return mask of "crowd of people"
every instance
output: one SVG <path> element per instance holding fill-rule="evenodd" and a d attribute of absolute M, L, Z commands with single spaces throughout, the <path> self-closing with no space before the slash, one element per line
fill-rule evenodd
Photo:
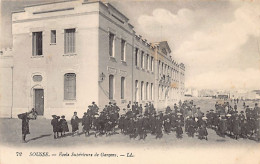
<path fill-rule="evenodd" d="M 241 138 L 239 137 L 246 138 L 253 138 L 259 141 L 260 135 L 260 129 L 259 131 L 260 123 L 260 108 L 259 108 L 257 103 L 255 103 L 255 107 L 251 108 L 243 102 L 243 108 L 239 113 L 237 105 L 238 101 L 239 100 L 235 101 L 234 99 L 234 104 L 233 108 L 229 102 L 225 102 L 222 104 L 217 103 L 215 104 L 216 110 L 215 114 L 213 111 L 207 113 L 207 117 L 209 118 L 208 125 L 212 128 L 216 130 L 217 134 L 218 134 L 223 137 L 226 135 L 230 136 L 236 139 Z"/>
<path fill-rule="evenodd" d="M 160 139 L 166 134 L 175 133 L 177 138 L 180 140 L 185 132 L 189 137 L 193 137 L 197 136 L 200 139 L 208 140 L 208 129 L 213 129 L 218 136 L 225 137 L 227 136 L 235 139 L 242 138 L 247 138 L 259 141 L 260 137 L 260 109 L 256 102 L 254 107 L 250 107 L 243 102 L 243 110 L 238 109 L 238 101 L 230 102 L 216 102 L 215 106 L 215 110 L 211 109 L 204 113 L 192 101 L 187 101 L 187 100 L 182 103 L 181 101 L 172 108 L 168 107 L 162 111 L 157 111 L 152 103 L 147 103 L 143 106 L 137 102 L 129 103 L 125 109 L 120 110 L 116 103 L 110 103 L 101 110 L 94 101 L 89 107 L 80 119 L 75 111 L 70 121 L 72 129 L 72 136 L 78 136 L 81 134 L 85 134 L 85 136 L 89 136 L 93 134 L 97 137 L 103 135 L 112 135 L 120 133 L 127 136 L 131 139 L 145 140 L 148 135 L 154 135 L 156 139 Z M 64 137 L 69 130 L 68 121 L 66 120 L 64 115 L 60 116 L 52 115 L 51 125 L 53 126 L 54 139 Z M 28 125 L 29 119 L 28 117 L 21 117 L 24 124 Z M 27 134 L 29 130 L 29 126 L 25 128 L 23 126 L 23 133 Z"/>
<path fill-rule="evenodd" d="M 218 135 L 222 137 L 228 136 L 237 139 L 241 137 L 244 138 L 251 138 L 259 140 L 259 123 L 260 109 L 256 103 L 254 108 L 252 108 L 243 104 L 245 111 L 238 112 L 237 106 L 237 102 L 235 102 L 233 108 L 229 102 L 220 103 L 216 102 L 215 106 L 215 110 L 212 109 L 204 113 L 192 101 L 179 102 L 178 106 L 175 104 L 172 110 L 169 106 L 163 111 L 157 111 L 154 107 L 152 103 L 147 103 L 144 107 L 136 101 L 132 105 L 130 101 L 126 108 L 121 112 L 116 103 L 108 103 L 101 112 L 99 108 L 94 101 L 88 108 L 81 119 L 77 115 L 76 111 L 71 119 L 71 123 L 73 135 L 71 136 L 79 135 L 79 125 L 82 124 L 82 132 L 87 136 L 94 134 L 95 136 L 117 134 L 117 129 L 120 129 L 121 133 L 130 137 L 131 138 L 138 138 L 144 140 L 148 134 L 154 135 L 156 139 L 162 138 L 164 134 L 176 133 L 176 138 L 182 138 L 184 132 L 190 137 L 198 136 L 198 139 L 203 139 L 207 140 L 208 132 L 208 128 L 215 130 Z M 53 115 L 53 119 L 51 123 L 53 127 L 54 138 L 62 137 L 69 130 L 67 121 L 63 118 L 66 116 L 61 116 L 61 117 Z"/>

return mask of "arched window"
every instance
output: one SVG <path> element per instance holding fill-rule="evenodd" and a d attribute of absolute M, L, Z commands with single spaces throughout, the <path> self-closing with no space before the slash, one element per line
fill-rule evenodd
<path fill-rule="evenodd" d="M 67 100 L 75 100 L 76 98 L 76 74 L 74 73 L 66 73 L 64 76 L 64 99 Z"/>

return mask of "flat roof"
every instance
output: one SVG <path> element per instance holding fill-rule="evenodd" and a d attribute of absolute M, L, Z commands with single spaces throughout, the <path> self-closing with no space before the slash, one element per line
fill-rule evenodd
<path fill-rule="evenodd" d="M 30 5 L 27 5 L 23 8 L 32 7 L 44 5 L 54 4 L 59 3 L 70 2 L 77 1 L 79 0 L 68 0 L 70 1 L 66 0 L 61 0 L 63 1 L 49 2 L 42 3 Z"/>

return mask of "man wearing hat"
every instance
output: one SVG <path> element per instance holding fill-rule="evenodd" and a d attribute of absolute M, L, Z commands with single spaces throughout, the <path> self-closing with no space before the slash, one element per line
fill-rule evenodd
<path fill-rule="evenodd" d="M 195 128 L 196 124 L 196 123 L 194 119 L 195 118 L 191 118 L 187 119 L 190 121 L 188 121 L 189 125 L 187 131 L 188 132 L 188 136 L 193 137 L 194 137 L 195 130 L 196 126 Z"/>
<path fill-rule="evenodd" d="M 136 131 L 135 126 L 135 121 L 133 117 L 130 117 L 129 124 L 128 125 L 128 129 L 127 129 L 130 139 L 133 138 L 135 138 L 136 137 L 135 132 L 136 134 L 135 129 Z"/>
<path fill-rule="evenodd" d="M 200 139 L 204 139 L 209 140 L 207 139 L 208 133 L 206 128 L 206 124 L 203 124 L 199 126 L 198 133 L 199 134 L 198 138 Z"/>
<path fill-rule="evenodd" d="M 237 140 L 241 133 L 241 123 L 238 117 L 239 116 L 236 116 L 233 121 L 233 133 L 236 140 Z"/>
<path fill-rule="evenodd" d="M 123 130 L 125 129 L 124 126 L 125 114 L 121 115 L 118 121 L 118 127 L 121 131 L 121 133 L 122 133 L 126 132 Z"/>
<path fill-rule="evenodd" d="M 257 126 L 256 135 L 256 141 L 258 141 L 259 143 L 260 139 L 260 118 L 258 117 L 256 121 Z"/>
<path fill-rule="evenodd" d="M 163 126 L 164 124 L 164 130 L 166 134 L 169 134 L 171 131 L 171 125 L 170 118 L 167 117 L 164 121 Z"/>
<path fill-rule="evenodd" d="M 225 116 L 221 116 L 218 127 L 218 132 L 217 132 L 220 136 L 225 137 L 225 136 L 227 129 L 227 120 Z"/>
<path fill-rule="evenodd" d="M 59 120 L 61 127 L 61 136 L 65 135 L 66 132 L 69 132 L 69 130 L 67 122 L 64 115 L 62 115 L 60 121 Z"/>
<path fill-rule="evenodd" d="M 75 111 L 71 119 L 72 131 L 74 134 L 71 136 L 75 136 L 76 134 L 79 135 L 79 126 L 78 128 L 79 124 L 79 119 L 77 115 L 77 111 L 76 113 Z"/>
<path fill-rule="evenodd" d="M 260 108 L 259 108 L 257 103 L 255 103 L 255 106 L 253 112 L 256 120 L 257 118 L 258 116 L 259 118 L 260 112 Z"/>
<path fill-rule="evenodd" d="M 53 119 L 51 120 L 51 124 L 53 127 L 54 139 L 58 138 L 59 137 L 58 134 L 59 129 L 58 128 L 58 119 L 56 115 L 52 115 Z"/>
<path fill-rule="evenodd" d="M 98 133 L 100 129 L 99 119 L 99 115 L 100 114 L 96 113 L 93 118 L 92 121 L 95 132 L 95 137 L 97 137 L 97 133 Z"/>
<path fill-rule="evenodd" d="M 85 134 L 85 136 L 88 136 L 89 134 L 89 132 L 91 128 L 92 123 L 92 119 L 91 119 L 90 115 L 89 115 L 85 112 L 82 118 L 82 121 L 83 131 Z"/>
<path fill-rule="evenodd" d="M 143 107 L 145 107 L 144 114 L 146 116 L 148 116 L 149 112 L 149 108 L 147 102 L 146 105 Z"/>
<path fill-rule="evenodd" d="M 174 105 L 174 109 L 177 114 L 178 109 L 177 104 L 176 106 L 176 102 Z"/>
<path fill-rule="evenodd" d="M 143 123 L 144 121 L 142 115 L 140 115 L 139 114 L 138 119 L 136 123 L 136 126 L 137 132 L 139 136 L 139 140 L 144 139 L 142 140 L 146 139 L 144 137 L 144 131 L 143 127 L 144 129 Z"/>
<path fill-rule="evenodd" d="M 162 133 L 162 126 L 163 124 L 162 119 L 161 121 L 159 114 L 157 117 L 156 115 L 155 125 L 155 129 L 156 139 L 157 139 L 160 138 L 158 139 L 162 138 L 163 134 Z"/>
<path fill-rule="evenodd" d="M 95 113 L 97 113 L 99 109 L 95 102 L 93 100 L 92 105 L 92 107 Z"/>
<path fill-rule="evenodd" d="M 247 104 L 245 112 L 246 114 L 246 119 L 249 120 L 251 115 L 251 112 L 249 106 Z"/>
<path fill-rule="evenodd" d="M 26 143 L 26 139 L 25 141 L 26 138 L 26 135 L 29 134 L 30 134 L 29 127 L 29 122 L 30 118 L 28 117 L 28 113 L 26 112 L 27 113 L 19 114 L 18 117 L 20 119 L 22 119 L 22 142 L 25 143 Z"/>
<path fill-rule="evenodd" d="M 183 131 L 182 128 L 181 121 L 179 118 L 176 123 L 176 136 L 178 139 L 182 138 Z"/>
<path fill-rule="evenodd" d="M 138 108 L 138 113 L 141 114 L 143 113 L 143 108 L 141 103 Z"/>
<path fill-rule="evenodd" d="M 237 104 L 234 105 L 234 110 L 237 111 Z"/>
<path fill-rule="evenodd" d="M 147 115 L 145 115 L 143 116 L 143 120 L 144 134 L 145 138 L 147 135 L 147 131 L 151 130 L 150 129 L 149 119 Z"/>
<path fill-rule="evenodd" d="M 127 105 L 127 109 L 130 109 L 131 107 L 131 101 L 129 101 L 129 103 Z"/>
<path fill-rule="evenodd" d="M 149 115 L 149 119 L 150 129 L 152 134 L 155 134 L 156 120 L 156 114 L 154 113 L 155 114 L 151 114 Z"/>
<path fill-rule="evenodd" d="M 242 122 L 240 123 L 243 123 L 245 119 L 244 111 L 240 111 L 239 117 L 238 115 L 240 121 Z"/>

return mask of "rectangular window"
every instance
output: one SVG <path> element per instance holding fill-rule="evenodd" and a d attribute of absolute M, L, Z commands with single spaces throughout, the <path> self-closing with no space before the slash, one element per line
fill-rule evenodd
<path fill-rule="evenodd" d="M 153 100 L 153 83 L 151 83 L 151 84 L 150 88 L 151 86 L 150 93 L 150 99 Z"/>
<path fill-rule="evenodd" d="M 43 55 L 42 54 L 42 32 L 33 32 L 32 40 L 33 56 Z"/>
<path fill-rule="evenodd" d="M 160 76 L 161 73 L 160 66 L 161 64 L 160 59 L 158 63 L 159 63 L 158 66 L 158 70 Z"/>
<path fill-rule="evenodd" d="M 147 53 L 146 60 L 146 69 L 149 70 L 149 55 Z"/>
<path fill-rule="evenodd" d="M 64 99 L 67 100 L 75 100 L 76 98 L 76 74 L 74 73 L 68 73 L 64 75 Z"/>
<path fill-rule="evenodd" d="M 165 98 L 164 97 L 163 95 L 164 93 L 164 86 L 161 86 L 161 99 Z"/>
<path fill-rule="evenodd" d="M 146 92 L 145 95 L 145 99 L 148 100 L 148 95 L 149 97 L 148 91 L 148 87 L 149 83 L 147 81 L 145 91 Z"/>
<path fill-rule="evenodd" d="M 158 92 L 158 99 L 162 98 L 161 97 L 161 87 L 159 83 Z"/>
<path fill-rule="evenodd" d="M 141 54 L 141 58 L 140 62 L 141 64 L 141 68 L 144 68 L 144 52 L 142 50 Z"/>
<path fill-rule="evenodd" d="M 125 61 L 125 51 L 126 45 L 126 41 L 122 39 L 121 42 L 121 60 L 124 61 Z"/>
<path fill-rule="evenodd" d="M 138 80 L 136 80 L 135 83 L 135 101 L 137 102 L 139 98 L 138 95 Z"/>
<path fill-rule="evenodd" d="M 144 82 L 142 80 L 141 85 L 141 100 L 144 100 Z"/>
<path fill-rule="evenodd" d="M 153 57 L 151 57 L 150 68 L 151 71 L 153 71 L 153 67 L 154 63 L 153 65 L 154 60 Z"/>
<path fill-rule="evenodd" d="M 121 77 L 121 99 L 124 99 L 125 97 L 125 77 Z"/>
<path fill-rule="evenodd" d="M 64 53 L 66 54 L 71 53 L 75 53 L 75 29 L 65 29 L 64 36 Z"/>
<path fill-rule="evenodd" d="M 161 64 L 162 68 L 161 69 L 161 74 L 164 74 L 164 64 L 162 62 L 162 66 Z"/>
<path fill-rule="evenodd" d="M 114 96 L 114 76 L 113 75 L 109 75 L 109 99 L 112 100 L 113 100 Z"/>
<path fill-rule="evenodd" d="M 111 33 L 109 33 L 109 56 L 114 57 L 114 45 L 115 35 Z"/>
<path fill-rule="evenodd" d="M 137 47 L 135 50 L 135 66 L 138 66 L 138 51 L 139 51 Z"/>
<path fill-rule="evenodd" d="M 56 30 L 51 30 L 51 44 L 56 44 Z"/>

